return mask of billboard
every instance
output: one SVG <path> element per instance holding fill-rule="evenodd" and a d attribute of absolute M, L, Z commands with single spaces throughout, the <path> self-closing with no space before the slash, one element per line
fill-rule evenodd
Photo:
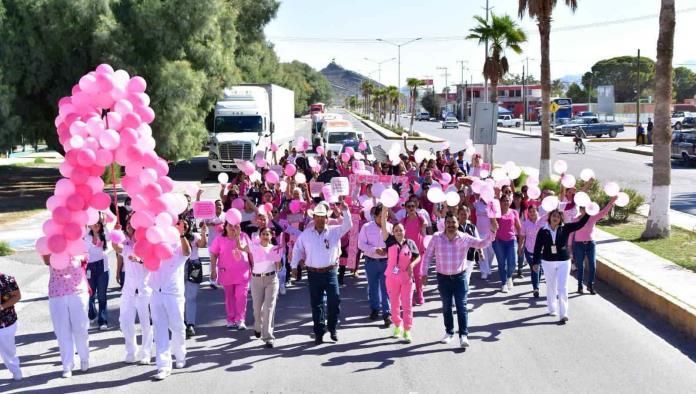
<path fill-rule="evenodd" d="M 421 82 L 423 85 L 428 86 L 432 86 L 433 84 L 433 79 L 422 79 Z"/>
<path fill-rule="evenodd" d="M 598 104 L 596 112 L 602 114 L 610 115 L 614 115 L 615 102 L 614 91 L 614 85 L 602 85 L 597 87 L 597 92 Z"/>

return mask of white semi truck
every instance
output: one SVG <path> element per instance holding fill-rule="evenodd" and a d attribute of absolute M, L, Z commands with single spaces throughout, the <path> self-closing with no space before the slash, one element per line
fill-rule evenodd
<path fill-rule="evenodd" d="M 209 133 L 209 143 L 208 168 L 210 172 L 239 172 L 234 159 L 252 160 L 257 151 L 262 151 L 267 160 L 271 159 L 270 143 L 275 143 L 281 152 L 290 145 L 295 136 L 294 117 L 294 91 L 272 84 L 243 84 L 225 89 L 221 100 L 215 105 L 213 128 Z"/>

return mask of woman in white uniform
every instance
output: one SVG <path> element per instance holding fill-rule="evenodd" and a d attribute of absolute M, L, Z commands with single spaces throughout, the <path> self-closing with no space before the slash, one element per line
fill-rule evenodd
<path fill-rule="evenodd" d="M 86 276 L 92 292 L 89 298 L 89 319 L 96 322 L 100 330 L 108 330 L 107 311 L 107 294 L 109 279 L 109 267 L 107 253 L 108 244 L 106 243 L 109 236 L 105 226 L 102 214 L 100 212 L 98 222 L 88 227 L 88 231 L 84 238 L 85 243 L 87 250 L 87 261 Z M 95 306 L 95 300 L 98 300 L 98 312 Z"/>

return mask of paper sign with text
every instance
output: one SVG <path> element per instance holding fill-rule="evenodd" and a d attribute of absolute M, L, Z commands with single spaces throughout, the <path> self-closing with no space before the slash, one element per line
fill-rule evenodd
<path fill-rule="evenodd" d="M 193 203 L 193 211 L 195 219 L 213 219 L 217 217 L 215 209 L 215 205 L 214 201 L 197 201 Z"/>

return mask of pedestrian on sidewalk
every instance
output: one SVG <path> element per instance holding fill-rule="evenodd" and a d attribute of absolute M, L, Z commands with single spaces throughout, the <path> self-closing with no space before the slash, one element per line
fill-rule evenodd
<path fill-rule="evenodd" d="M 652 136 L 654 125 L 651 118 L 648 118 L 647 129 L 647 144 L 652 145 Z"/>
<path fill-rule="evenodd" d="M 340 294 L 337 273 L 338 260 L 340 255 L 340 240 L 350 229 L 353 224 L 350 210 L 341 197 L 339 206 L 342 211 L 343 220 L 341 224 L 327 226 L 329 206 L 324 202 L 318 204 L 313 211 L 313 224 L 303 231 L 297 240 L 293 248 L 291 264 L 293 275 L 297 275 L 297 267 L 302 259 L 308 272 L 308 281 L 315 339 L 315 344 L 323 344 L 323 337 L 327 328 L 333 341 L 338 342 L 337 329 L 338 319 L 340 312 Z M 338 215 L 338 207 L 333 212 Z M 323 300 L 326 295 L 326 306 Z"/>
<path fill-rule="evenodd" d="M 377 320 L 381 309 L 384 326 L 388 328 L 391 324 L 391 314 L 389 298 L 386 286 L 386 281 L 385 272 L 387 268 L 387 258 L 386 245 L 382 236 L 381 223 L 379 219 L 386 208 L 379 202 L 372 210 L 372 216 L 373 220 L 363 225 L 359 232 L 358 241 L 358 248 L 364 254 L 365 260 L 365 272 L 367 277 L 369 293 L 369 301 L 371 311 L 369 317 L 372 320 Z M 392 229 L 392 223 L 385 222 L 387 232 L 391 233 Z"/>
<path fill-rule="evenodd" d="M 89 320 L 97 324 L 98 328 L 103 331 L 108 329 L 107 310 L 107 294 L 109 279 L 109 262 L 107 253 L 108 245 L 107 241 L 109 234 L 105 226 L 103 216 L 99 212 L 99 219 L 95 224 L 88 226 L 88 231 L 84 238 L 87 251 L 87 262 L 86 275 L 91 291 L 89 299 Z M 95 307 L 95 301 L 98 301 L 98 311 Z"/>
<path fill-rule="evenodd" d="M 227 327 L 240 330 L 246 330 L 245 321 L 248 289 L 250 280 L 250 269 L 251 265 L 249 245 L 251 241 L 248 235 L 242 232 L 239 224 L 234 225 L 226 221 L 222 235 L 216 238 L 210 248 L 211 268 L 211 278 L 223 286 L 224 292 Z"/>
<path fill-rule="evenodd" d="M 180 241 L 174 247 L 174 252 L 171 258 L 161 262 L 159 269 L 152 272 L 150 282 L 153 292 L 151 303 L 152 320 L 154 325 L 157 373 L 154 379 L 163 380 L 171 374 L 173 352 L 176 359 L 176 367 L 180 369 L 186 367 L 186 349 L 184 315 L 185 292 L 184 277 L 184 266 L 191 251 L 190 244 L 185 234 L 186 228 L 186 218 L 180 217 L 176 225 L 180 235 Z"/>
<path fill-rule="evenodd" d="M 487 204 L 482 200 L 478 194 L 474 194 L 475 201 L 472 208 L 474 211 L 476 218 L 476 222 L 475 222 L 478 234 L 488 234 L 491 228 L 490 224 L 491 222 L 487 215 Z M 495 254 L 492 244 L 481 249 L 481 253 L 479 263 L 481 278 L 486 281 L 492 272 L 493 261 Z"/>
<path fill-rule="evenodd" d="M 124 221 L 125 235 L 125 241 L 121 244 L 112 243 L 113 249 L 123 257 L 123 267 L 126 279 L 121 294 L 119 324 L 124 336 L 126 352 L 125 363 L 131 364 L 137 362 L 143 365 L 149 365 L 151 361 L 151 353 L 153 342 L 153 333 L 151 324 L 150 305 L 152 290 L 149 284 L 150 271 L 144 267 L 142 260 L 134 254 L 135 241 L 134 237 L 135 231 L 130 222 L 130 215 Z M 136 314 L 139 320 L 141 329 L 141 346 L 138 350 L 136 334 Z"/>
<path fill-rule="evenodd" d="M 391 337 L 398 338 L 402 335 L 404 340 L 408 343 L 412 342 L 411 331 L 413 323 L 412 303 L 414 290 L 415 270 L 419 263 L 420 253 L 416 244 L 413 240 L 406 237 L 404 225 L 400 223 L 393 226 L 391 234 L 388 230 L 387 223 L 388 209 L 383 209 L 380 218 L 382 237 L 385 243 L 388 259 L 385 275 L 387 289 L 393 311 L 391 318 L 394 325 Z M 401 328 L 403 321 L 403 335 Z M 403 308 L 403 316 L 400 312 Z"/>
<path fill-rule="evenodd" d="M 259 243 L 251 243 L 251 252 L 253 264 L 252 268 L 251 291 L 253 304 L 254 326 L 254 333 L 256 338 L 261 338 L 267 348 L 273 348 L 275 338 L 273 334 L 275 311 L 280 283 L 279 285 L 278 273 L 281 269 L 280 247 L 271 243 L 275 235 L 271 228 L 265 227 L 259 231 Z"/>
<path fill-rule="evenodd" d="M 645 145 L 646 141 L 645 128 L 643 127 L 641 122 L 638 122 L 637 126 L 636 127 L 636 146 L 643 145 Z"/>
<path fill-rule="evenodd" d="M 459 330 L 460 347 L 465 348 L 469 346 L 468 335 L 468 318 L 466 305 L 467 301 L 468 286 L 466 281 L 467 253 L 470 248 L 484 248 L 492 243 L 498 228 L 497 222 L 492 220 L 489 232 L 484 239 L 475 238 L 458 231 L 459 222 L 453 213 L 447 212 L 445 219 L 445 230 L 434 235 L 426 250 L 423 264 L 429 264 L 434 258 L 436 268 L 438 289 L 442 302 L 442 308 L 446 333 L 440 342 L 447 345 L 454 337 L 454 324 L 452 310 L 452 299 L 455 303 Z"/>
<path fill-rule="evenodd" d="M 517 238 L 521 228 L 518 211 L 511 209 L 511 198 L 510 194 L 504 194 L 500 197 L 501 217 L 497 219 L 498 227 L 495 241 L 493 242 L 493 246 L 498 264 L 498 270 L 502 286 L 501 292 L 506 293 L 513 288 L 513 282 L 512 278 L 515 271 L 517 252 L 517 246 L 518 242 Z"/>
<path fill-rule="evenodd" d="M 570 258 L 568 250 L 568 240 L 571 234 L 584 226 L 589 219 L 589 215 L 585 214 L 576 222 L 564 224 L 563 215 L 558 209 L 549 212 L 547 223 L 538 233 L 534 247 L 534 265 L 541 264 L 546 278 L 547 290 L 547 304 L 549 315 L 554 316 L 559 316 L 559 324 L 565 324 L 568 320 L 568 297 L 567 282 L 570 272 Z"/>
<path fill-rule="evenodd" d="M 539 298 L 539 288 L 542 270 L 540 265 L 534 264 L 533 255 L 538 232 L 546 224 L 547 214 L 539 216 L 538 201 L 529 202 L 522 223 L 520 234 L 519 248 L 522 252 L 530 268 L 531 274 L 531 281 L 533 288 L 533 298 Z"/>
<path fill-rule="evenodd" d="M 14 277 L 0 273 L 0 355 L 8 371 L 12 373 L 14 381 L 18 381 L 22 379 L 22 373 L 20 367 L 20 362 L 17 355 L 15 338 L 18 322 L 17 315 L 14 306 L 21 298 L 21 293 L 17 283 Z"/>
<path fill-rule="evenodd" d="M 594 285 L 596 265 L 596 245 L 594 239 L 594 234 L 595 224 L 606 216 L 611 210 L 617 198 L 613 197 L 610 201 L 598 214 L 591 216 L 585 225 L 575 233 L 572 251 L 576 262 L 578 262 L 577 269 L 578 293 L 583 294 L 584 292 L 583 286 L 584 278 L 584 262 L 587 257 L 589 271 L 587 279 L 587 288 L 591 295 L 595 295 Z M 580 207 L 581 216 L 586 214 L 585 207 Z"/>
<path fill-rule="evenodd" d="M 185 233 L 187 239 L 191 247 L 191 252 L 186 262 L 184 270 L 185 274 L 185 314 L 186 338 L 188 339 L 195 335 L 195 330 L 197 306 L 197 297 L 200 286 L 203 280 L 203 270 L 201 261 L 199 255 L 199 248 L 205 248 L 207 245 L 207 226 L 203 220 L 199 226 L 200 233 L 191 231 L 188 220 L 185 223 L 186 228 Z"/>
<path fill-rule="evenodd" d="M 50 255 L 41 256 L 45 264 L 49 266 L 49 282 L 48 287 L 49 309 L 56 337 L 58 342 L 63 371 L 62 378 L 71 378 L 74 367 L 74 356 L 76 349 L 80 359 L 80 370 L 86 372 L 89 368 L 89 343 L 88 338 L 89 320 L 87 311 L 89 295 L 89 288 L 83 264 L 85 256 L 75 256 L 65 269 L 57 269 L 50 265 Z"/>
<path fill-rule="evenodd" d="M 475 225 L 469 221 L 470 210 L 468 206 L 464 205 L 460 205 L 457 211 L 457 217 L 459 225 L 458 230 L 475 238 L 480 238 L 479 233 Z M 480 259 L 480 250 L 475 248 L 468 248 L 466 260 L 467 262 L 466 275 L 467 287 L 469 286 L 472 273 L 475 265 Z"/>

